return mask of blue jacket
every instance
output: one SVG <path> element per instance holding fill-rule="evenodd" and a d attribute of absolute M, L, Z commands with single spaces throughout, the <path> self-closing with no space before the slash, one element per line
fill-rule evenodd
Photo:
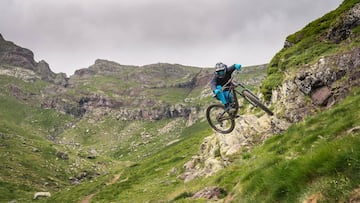
<path fill-rule="evenodd" d="M 226 68 L 226 72 L 225 76 L 221 78 L 219 77 L 214 73 L 214 75 L 210 83 L 211 90 L 214 91 L 218 85 L 223 86 L 231 79 L 232 73 L 233 73 L 235 69 L 235 65 L 231 65 L 233 66 L 230 66 Z"/>

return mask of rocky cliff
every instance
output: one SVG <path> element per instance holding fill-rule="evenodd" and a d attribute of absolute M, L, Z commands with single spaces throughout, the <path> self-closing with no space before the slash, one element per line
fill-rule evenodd
<path fill-rule="evenodd" d="M 324 108 L 329 108 L 347 95 L 350 89 L 359 85 L 360 79 L 360 49 L 356 48 L 350 51 L 320 58 L 316 63 L 299 68 L 296 74 L 287 73 L 282 86 L 275 90 L 273 92 L 272 102 L 280 107 L 276 109 L 277 114 L 290 122 L 298 122 L 302 120 L 307 116 L 312 115 Z"/>
<path fill-rule="evenodd" d="M 102 108 L 108 112 L 112 112 L 117 119 L 122 120 L 157 120 L 167 118 L 188 117 L 194 109 L 192 105 L 187 102 L 186 98 L 190 95 L 193 90 L 205 88 L 212 73 L 207 69 L 202 69 L 194 67 L 188 67 L 176 64 L 168 64 L 162 63 L 143 66 L 131 66 L 123 65 L 110 61 L 98 59 L 95 63 L 88 68 L 77 70 L 74 75 L 70 77 L 69 85 L 64 94 L 74 91 L 76 92 L 74 96 L 78 102 L 79 106 L 89 113 L 96 111 L 96 108 Z"/>
<path fill-rule="evenodd" d="M 56 74 L 52 72 L 48 64 L 43 60 L 39 62 L 35 62 L 33 52 L 28 49 L 20 47 L 12 42 L 5 40 L 0 33 L 0 64 L 3 68 L 1 69 L 3 74 L 9 74 L 9 75 L 18 77 L 20 76 L 14 73 L 17 68 L 25 69 L 34 72 L 32 75 L 37 75 L 42 79 L 49 82 L 65 86 L 67 82 L 66 74 L 62 73 Z M 29 76 L 32 72 L 28 72 Z"/>
<path fill-rule="evenodd" d="M 288 37 L 284 47 L 278 55 L 283 55 L 283 60 L 288 61 L 297 56 L 305 57 L 305 63 L 294 64 L 293 67 L 286 67 L 282 74 L 284 75 L 282 83 L 278 88 L 273 89 L 271 102 L 278 106 L 277 111 L 278 115 L 286 119 L 291 122 L 296 122 L 300 121 L 305 117 L 313 114 L 320 110 L 324 107 L 329 108 L 338 101 L 346 96 L 349 90 L 359 85 L 360 69 L 360 50 L 357 45 L 360 35 L 356 28 L 360 25 L 360 4 L 355 1 L 344 1 L 338 9 L 311 23 L 302 30 Z M 306 48 L 303 53 L 295 53 L 290 50 L 299 45 Z M 317 49 L 323 51 L 317 54 L 312 55 L 306 54 L 306 50 L 310 53 Z M 315 42 L 306 44 L 305 41 L 310 40 L 318 40 Z M 320 25 L 323 25 L 322 29 L 318 30 Z M 293 41 L 289 47 L 289 41 Z M 311 32 L 315 32 L 311 36 Z"/>

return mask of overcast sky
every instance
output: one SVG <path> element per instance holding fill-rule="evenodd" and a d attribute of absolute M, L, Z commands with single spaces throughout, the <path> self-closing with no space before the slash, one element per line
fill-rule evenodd
<path fill-rule="evenodd" d="M 341 4 L 342 0 L 170 0 L 0 0 L 0 32 L 6 40 L 11 41 L 34 52 L 36 61 L 44 60 L 48 62 L 52 70 L 57 73 L 62 72 L 72 75 L 75 70 L 88 67 L 93 64 L 96 59 L 106 59 L 126 65 L 143 65 L 161 62 L 174 63 L 203 67 L 212 67 L 216 62 L 221 61 L 228 64 L 240 63 L 245 66 L 268 63 L 271 59 L 282 47 L 286 36 L 299 30 L 312 21 L 335 9 Z"/>

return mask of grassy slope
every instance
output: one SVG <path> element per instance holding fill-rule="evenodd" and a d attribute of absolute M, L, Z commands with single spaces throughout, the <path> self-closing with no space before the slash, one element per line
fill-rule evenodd
<path fill-rule="evenodd" d="M 137 103 L 145 98 L 148 100 L 153 100 L 157 102 L 161 101 L 170 104 L 183 102 L 183 100 L 191 90 L 190 88 L 179 87 L 179 85 L 188 83 L 202 70 L 199 68 L 183 66 L 175 64 L 156 64 L 140 67 L 131 67 L 125 66 L 112 62 L 108 62 L 103 64 L 96 64 L 89 68 L 89 70 L 93 70 L 95 75 L 83 76 L 84 77 L 73 76 L 70 82 L 75 88 L 67 92 L 74 95 L 93 94 L 95 93 L 119 100 L 128 108 L 133 108 Z M 108 70 L 108 66 L 112 66 L 112 70 Z"/>
<path fill-rule="evenodd" d="M 275 135 L 263 144 L 248 151 L 240 152 L 232 157 L 233 164 L 218 173 L 213 177 L 198 179 L 188 183 L 184 183 L 176 177 L 183 171 L 182 166 L 190 157 L 197 152 L 204 137 L 210 135 L 211 131 L 205 123 L 199 123 L 183 131 L 181 135 L 182 141 L 169 146 L 155 154 L 130 166 L 121 165 L 113 169 L 109 176 L 96 179 L 91 183 L 85 183 L 66 191 L 54 195 L 48 202 L 58 201 L 63 202 L 76 202 L 91 194 L 96 194 L 91 198 L 96 202 L 152 202 L 167 201 L 194 202 L 194 199 L 185 199 L 204 187 L 217 185 L 225 189 L 234 200 L 242 202 L 299 202 L 313 194 L 321 193 L 325 202 L 347 201 L 352 190 L 357 188 L 360 183 L 360 177 L 358 173 L 360 166 L 360 147 L 359 131 L 348 131 L 360 125 L 360 87 L 351 92 L 348 98 L 330 110 L 321 113 L 291 127 L 283 134 Z M 108 184 L 115 175 L 119 175 L 119 179 L 113 184 Z"/>
<path fill-rule="evenodd" d="M 325 202 L 347 201 L 351 192 L 359 186 L 360 178 L 358 172 L 360 168 L 360 147 L 359 130 L 349 131 L 350 129 L 360 126 L 360 88 L 356 88 L 347 99 L 339 104 L 331 110 L 325 111 L 300 123 L 292 125 L 285 133 L 275 136 L 268 140 L 263 144 L 246 153 L 238 155 L 234 164 L 215 178 L 215 182 L 232 191 L 237 199 L 241 199 L 241 202 L 257 202 L 261 201 L 272 202 L 301 202 L 304 198 L 316 193 L 321 193 Z"/>
<path fill-rule="evenodd" d="M 95 194 L 92 199 L 96 202 L 126 201 L 135 202 L 144 202 L 150 200 L 156 201 L 163 198 L 168 194 L 179 188 L 185 188 L 186 186 L 182 181 L 176 178 L 182 170 L 182 166 L 191 156 L 197 152 L 204 137 L 208 136 L 212 133 L 208 127 L 207 123 L 201 122 L 183 130 L 180 136 L 181 141 L 168 146 L 162 149 L 157 153 L 135 164 L 134 163 L 129 166 L 120 165 L 113 168 L 111 172 L 108 176 L 101 177 L 94 180 L 90 183 L 85 183 L 75 187 L 68 191 L 67 190 L 62 193 L 55 194 L 52 198 L 48 199 L 48 202 L 77 202 L 91 194 Z M 120 178 L 112 184 L 107 184 L 118 174 Z M 175 168 L 174 173 L 168 173 Z"/>
<path fill-rule="evenodd" d="M 101 174 L 107 173 L 112 170 L 109 166 L 115 163 L 119 164 L 119 168 L 153 155 L 175 140 L 180 141 L 188 138 L 182 133 L 185 126 L 185 119 L 155 121 L 141 121 L 131 122 L 118 120 L 111 114 L 99 118 L 87 116 L 79 120 L 67 115 L 60 114 L 52 110 L 40 109 L 39 98 L 42 90 L 50 85 L 40 80 L 32 82 L 26 82 L 12 77 L 0 75 L 0 84 L 1 88 L 0 95 L 0 138 L 1 166 L 0 179 L 1 183 L 0 190 L 0 201 L 10 201 L 14 199 L 22 201 L 30 200 L 35 191 L 49 191 L 54 192 L 70 185 L 69 177 L 74 176 L 81 171 L 92 169 L 92 165 L 103 165 L 104 170 Z M 115 77 L 123 77 L 121 73 L 114 77 L 98 76 L 82 80 L 84 85 L 69 91 L 69 95 L 74 95 L 78 92 L 103 92 L 108 90 L 110 94 L 115 93 L 130 84 L 123 84 L 123 80 Z M 166 87 L 153 90 L 161 95 L 174 95 L 166 98 L 169 103 L 183 102 L 184 98 L 189 95 L 189 90 L 171 87 Z M 170 81 L 167 85 L 176 84 L 189 81 L 188 76 L 192 77 L 200 70 L 191 68 L 188 70 L 184 69 L 180 70 L 182 77 L 175 80 L 167 76 Z M 91 149 L 96 149 L 100 156 L 95 160 L 87 160 L 86 157 Z M 62 160 L 56 157 L 57 150 L 69 154 L 69 160 Z M 13 87 L 17 87 L 20 91 L 20 98 L 16 98 L 10 91 Z M 49 137 L 54 138 L 63 144 L 58 145 L 49 140 Z M 149 75 L 157 74 L 161 69 L 149 71 Z M 148 78 L 150 85 L 157 83 Z M 194 97 L 198 97 L 198 93 L 190 92 Z M 178 71 L 176 66 L 168 71 Z M 104 180 L 111 177 L 111 172 L 109 177 L 105 175 Z M 79 162 L 81 162 L 80 166 L 73 167 Z M 194 154 L 198 147 L 198 143 L 194 149 Z M 80 146 L 72 145 L 79 142 Z M 199 92 L 202 88 L 193 90 Z M 193 103 L 199 103 L 198 98 Z M 170 77 L 176 77 L 176 73 Z M 180 89 L 180 93 L 174 90 Z"/>
<path fill-rule="evenodd" d="M 285 76 L 284 74 L 286 70 L 295 69 L 314 62 L 323 56 L 329 55 L 350 50 L 355 47 L 359 47 L 359 40 L 354 37 L 355 40 L 350 41 L 346 39 L 339 44 L 326 39 L 327 31 L 333 26 L 339 23 L 343 14 L 356 4 L 359 0 L 345 0 L 337 9 L 310 23 L 301 30 L 287 37 L 286 41 L 287 41 L 293 44 L 290 48 L 284 48 L 275 55 L 271 61 L 267 70 L 268 76 L 262 85 L 261 90 L 267 100 L 271 100 L 271 94 L 272 90 L 281 85 Z M 359 26 L 352 29 L 352 34 L 355 36 L 359 36 Z"/>
<path fill-rule="evenodd" d="M 37 191 L 49 191 L 53 193 L 70 185 L 69 179 L 84 170 L 89 171 L 97 170 L 100 164 L 104 170 L 99 172 L 102 175 L 112 170 L 111 165 L 116 162 L 117 169 L 132 163 L 126 160 L 138 161 L 162 149 L 175 140 L 180 140 L 184 138 L 181 134 L 185 124 L 185 119 L 154 121 L 144 121 L 128 122 L 116 120 L 113 113 L 100 118 L 92 117 L 85 117 L 79 120 L 67 115 L 60 114 L 53 110 L 40 109 L 39 98 L 43 89 L 50 85 L 40 80 L 32 82 L 26 82 L 12 77 L 0 75 L 0 86 L 2 87 L 0 91 L 0 150 L 1 154 L 0 191 L 0 202 L 13 200 L 28 201 L 32 199 L 32 195 Z M 120 88 L 124 88 L 122 81 L 115 77 L 96 76 L 85 81 L 85 86 L 81 86 L 76 89 L 70 91 L 70 96 L 79 92 L 101 92 L 108 90 L 111 94 Z M 176 77 L 176 73 L 170 77 L 165 73 L 165 77 L 173 84 L 185 82 L 199 70 L 191 68 L 189 70 L 181 69 L 183 77 L 175 80 L 171 77 Z M 170 103 L 182 101 L 188 93 L 170 91 L 173 98 L 168 99 Z M 96 149 L 99 155 L 95 160 L 88 160 L 86 157 L 91 149 Z M 69 160 L 62 160 L 55 156 L 57 151 L 66 152 L 69 156 Z M 169 95 L 166 89 L 172 90 L 181 88 L 164 87 L 153 92 L 158 92 L 162 95 Z M 51 137 L 64 144 L 58 145 L 47 139 Z M 178 71 L 176 66 L 168 71 Z M 162 70 L 150 71 L 152 75 Z M 20 92 L 12 93 L 13 87 Z M 12 94 L 20 94 L 18 99 Z M 125 160 L 120 163 L 116 160 Z M 150 83 L 155 83 L 148 78 Z M 75 146 L 75 142 L 81 144 Z M 110 178 L 106 176 L 102 179 Z"/>
<path fill-rule="evenodd" d="M 30 199 L 34 191 L 49 188 L 55 189 L 67 185 L 64 171 L 67 164 L 65 160 L 57 160 L 55 154 L 58 148 L 45 138 L 49 134 L 56 133 L 58 126 L 64 126 L 64 124 L 72 120 L 69 116 L 59 114 L 52 110 L 44 110 L 37 107 L 31 107 L 31 99 L 20 101 L 12 96 L 8 92 L 9 84 L 15 84 L 19 87 L 23 87 L 23 94 L 38 94 L 40 89 L 45 85 L 41 82 L 35 82 L 33 86 L 11 77 L 1 76 L 1 86 L 3 87 L 0 91 L 0 101 L 1 105 L 0 112 L 0 153 L 1 157 L 0 172 L 0 201 L 10 201 L 14 199 L 23 200 Z"/>

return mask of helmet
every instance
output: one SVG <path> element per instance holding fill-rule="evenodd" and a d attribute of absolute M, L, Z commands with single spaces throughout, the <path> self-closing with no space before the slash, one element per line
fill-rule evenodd
<path fill-rule="evenodd" d="M 215 68 L 215 74 L 219 77 L 221 78 L 225 76 L 226 73 L 226 69 L 228 67 L 224 64 L 220 62 L 218 63 L 216 63 Z"/>

